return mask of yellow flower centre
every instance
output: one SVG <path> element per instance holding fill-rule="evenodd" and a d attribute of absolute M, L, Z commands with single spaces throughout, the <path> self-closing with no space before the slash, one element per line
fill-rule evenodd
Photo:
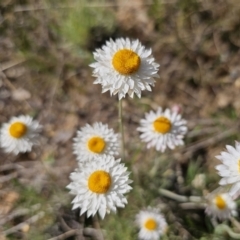
<path fill-rule="evenodd" d="M 219 195 L 215 197 L 215 203 L 218 208 L 221 209 L 221 210 L 226 208 L 226 203 L 224 199 Z"/>
<path fill-rule="evenodd" d="M 24 123 L 20 122 L 16 122 L 12 124 L 11 125 L 9 129 L 10 135 L 15 138 L 19 138 L 23 137 L 26 133 L 27 131 L 27 127 Z"/>
<path fill-rule="evenodd" d="M 92 137 L 92 138 L 88 140 L 88 149 L 93 152 L 96 153 L 102 153 L 104 151 L 106 144 L 103 138 L 99 137 Z"/>
<path fill-rule="evenodd" d="M 141 60 L 139 56 L 134 51 L 127 49 L 121 49 L 114 54 L 112 61 L 113 66 L 116 71 L 123 75 L 127 75 L 135 73 L 139 68 L 141 63 Z"/>
<path fill-rule="evenodd" d="M 146 229 L 147 229 L 151 231 L 155 230 L 157 228 L 157 224 L 155 220 L 151 218 L 149 218 L 145 223 L 144 225 Z"/>
<path fill-rule="evenodd" d="M 88 187 L 91 191 L 95 193 L 102 194 L 106 193 L 109 189 L 111 185 L 111 178 L 110 174 L 102 170 L 98 170 L 98 171 L 93 172 L 90 176 L 88 180 Z"/>
<path fill-rule="evenodd" d="M 240 160 L 238 160 L 238 171 L 240 174 Z"/>
<path fill-rule="evenodd" d="M 164 134 L 168 133 L 171 129 L 172 125 L 169 119 L 165 117 L 160 117 L 156 119 L 153 123 L 154 130 L 157 132 Z"/>

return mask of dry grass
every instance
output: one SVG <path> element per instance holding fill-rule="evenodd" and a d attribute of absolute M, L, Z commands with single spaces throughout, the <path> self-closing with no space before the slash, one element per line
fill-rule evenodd
<path fill-rule="evenodd" d="M 124 99 L 123 106 L 126 133 L 127 151 L 126 163 L 132 172 L 131 178 L 134 179 L 133 190 L 128 197 L 129 205 L 115 215 L 110 215 L 100 223 L 105 232 L 107 240 L 137 239 L 137 229 L 133 226 L 134 216 L 141 209 L 149 205 L 161 207 L 169 224 L 169 230 L 165 240 L 202 239 L 230 239 L 227 235 L 215 233 L 212 224 L 202 209 L 185 209 L 176 201 L 160 195 L 159 188 L 168 189 L 177 194 L 202 196 L 218 187 L 218 179 L 214 167 L 218 161 L 214 158 L 227 144 L 232 145 L 238 140 L 240 107 L 239 101 L 240 75 L 239 57 L 240 53 L 240 25 L 239 21 L 240 7 L 238 0 L 216 1 L 185 0 L 165 1 L 155 0 L 147 2 L 136 0 L 129 5 L 127 1 L 92 1 L 90 6 L 84 1 L 40 1 L 23 0 L 16 4 L 10 0 L 2 0 L 0 4 L 0 64 L 2 71 L 0 75 L 0 124 L 6 122 L 12 116 L 22 114 L 30 114 L 40 121 L 44 128 L 40 146 L 35 147 L 31 153 L 15 156 L 0 151 L 0 231 L 7 236 L 1 239 L 25 239 L 44 240 L 56 237 L 68 231 L 61 219 L 73 230 L 79 222 L 78 212 L 71 212 L 71 198 L 65 188 L 69 181 L 69 174 L 76 166 L 75 158 L 72 153 L 72 140 L 77 129 L 87 123 L 101 121 L 118 130 L 117 113 L 117 97 L 110 97 L 108 93 L 101 94 L 101 87 L 92 84 L 91 69 L 87 66 L 92 60 L 92 51 L 103 44 L 109 38 L 124 37 L 139 38 L 142 43 L 152 48 L 155 58 L 161 64 L 160 77 L 152 93 L 144 92 L 141 99 Z M 136 128 L 145 112 L 158 106 L 172 107 L 177 103 L 181 107 L 184 118 L 189 121 L 189 130 L 184 147 L 161 154 L 153 150 L 146 151 L 144 144 L 140 143 Z M 191 183 L 198 174 L 206 174 L 206 184 L 198 190 Z M 91 227 L 92 223 L 88 218 L 84 224 Z M 64 239 L 74 239 L 72 236 Z"/>

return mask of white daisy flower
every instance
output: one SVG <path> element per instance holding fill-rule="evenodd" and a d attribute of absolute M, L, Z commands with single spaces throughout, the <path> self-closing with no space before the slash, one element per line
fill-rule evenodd
<path fill-rule="evenodd" d="M 222 164 L 215 166 L 218 171 L 218 173 L 222 178 L 219 183 L 221 185 L 233 184 L 229 192 L 231 196 L 235 195 L 236 193 L 240 191 L 240 143 L 236 141 L 235 147 L 228 145 L 226 147 L 227 151 L 224 151 L 219 155 L 215 157 L 220 160 Z"/>
<path fill-rule="evenodd" d="M 151 91 L 151 86 L 154 86 L 155 81 L 153 77 L 159 77 L 157 73 L 160 65 L 156 63 L 154 58 L 153 58 L 151 49 L 147 49 L 137 40 L 132 41 L 128 38 L 125 39 L 121 38 L 114 41 L 111 38 L 101 49 L 97 49 L 93 54 L 96 62 L 89 65 L 94 68 L 93 72 L 93 76 L 98 78 L 94 82 L 94 84 L 102 84 L 102 92 L 110 91 L 111 95 L 119 93 L 118 94 L 119 99 L 123 98 L 127 94 L 133 98 L 134 92 L 140 99 L 141 95 L 141 91 L 146 90 Z"/>
<path fill-rule="evenodd" d="M 98 212 L 101 218 L 103 219 L 106 213 L 110 213 L 110 211 L 116 212 L 117 207 L 123 208 L 127 202 L 127 198 L 123 195 L 127 193 L 133 188 L 128 185 L 132 182 L 129 178 L 129 173 L 124 165 L 125 164 L 120 163 L 120 159 L 116 160 L 112 156 L 108 156 L 104 155 L 104 156 L 98 158 L 98 161 L 91 161 L 87 164 L 82 165 L 72 173 L 71 173 L 70 177 L 72 181 L 67 187 L 70 191 L 70 194 L 77 195 L 72 202 L 73 204 L 73 209 L 79 208 L 81 209 L 80 214 L 81 215 L 86 212 L 88 217 L 92 215 L 93 216 Z"/>
<path fill-rule="evenodd" d="M 33 118 L 29 116 L 26 116 L 22 115 L 18 117 L 12 117 L 8 123 L 4 123 L 0 131 L 0 146 L 5 149 L 5 151 L 9 153 L 11 152 L 17 155 L 17 154 L 31 151 L 33 145 L 38 143 L 37 138 L 38 140 L 39 133 L 42 128 L 37 121 L 33 120 Z"/>
<path fill-rule="evenodd" d="M 76 153 L 77 159 L 77 160 L 81 162 L 85 162 L 89 159 L 93 157 L 98 157 L 104 155 L 111 155 L 111 156 L 120 154 L 119 153 L 120 145 L 119 139 L 119 135 L 114 133 L 113 129 L 109 129 L 107 124 L 105 125 L 99 122 L 95 122 L 92 126 L 88 124 L 80 129 L 77 133 L 77 137 L 73 139 L 74 142 L 73 147 L 73 151 L 75 155 Z"/>
<path fill-rule="evenodd" d="M 164 112 L 160 106 L 156 112 L 151 111 L 145 114 L 145 119 L 140 120 L 140 127 L 136 129 L 141 132 L 140 138 L 143 142 L 147 142 L 147 148 L 154 147 L 158 151 L 164 152 L 167 147 L 173 149 L 177 146 L 184 145 L 183 138 L 187 131 L 186 121 L 182 119 L 181 115 L 174 111 L 167 109 Z"/>
<path fill-rule="evenodd" d="M 227 193 L 218 193 L 214 194 L 209 194 L 212 195 L 208 197 L 207 206 L 205 210 L 206 214 L 215 218 L 222 220 L 230 218 L 231 216 L 235 216 L 237 215 L 237 211 L 236 210 L 237 206 L 235 202 L 233 200 L 231 196 Z"/>
<path fill-rule="evenodd" d="M 138 235 L 139 239 L 144 240 L 158 240 L 161 236 L 165 234 L 167 230 L 167 224 L 165 219 L 158 209 L 149 207 L 145 210 L 143 210 L 139 212 L 136 216 L 136 223 L 140 230 Z"/>

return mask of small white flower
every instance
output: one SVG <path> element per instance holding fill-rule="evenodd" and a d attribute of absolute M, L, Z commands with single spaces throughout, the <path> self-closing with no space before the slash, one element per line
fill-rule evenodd
<path fill-rule="evenodd" d="M 32 117 L 22 115 L 18 117 L 12 117 L 8 123 L 4 123 L 0 131 L 0 146 L 5 149 L 5 151 L 9 153 L 11 152 L 15 154 L 16 155 L 22 152 L 22 153 L 31 151 L 33 145 L 38 143 L 37 138 L 38 140 L 39 133 L 42 128 L 37 121 L 33 120 Z"/>
<path fill-rule="evenodd" d="M 210 195 L 207 200 L 207 206 L 205 210 L 206 214 L 215 218 L 222 220 L 230 218 L 232 216 L 236 216 L 237 214 L 236 208 L 237 206 L 235 202 L 233 200 L 231 196 L 227 193 L 217 193 L 215 194 L 210 194 Z"/>
<path fill-rule="evenodd" d="M 140 98 L 141 96 L 141 91 L 146 90 L 151 91 L 151 86 L 154 86 L 155 81 L 153 77 L 159 77 L 157 73 L 160 65 L 156 63 L 154 58 L 153 58 L 151 49 L 147 49 L 137 40 L 132 41 L 128 38 L 124 39 L 120 38 L 115 41 L 111 39 L 101 48 L 103 49 L 98 49 L 93 53 L 95 58 L 96 62 L 89 65 L 94 68 L 93 72 L 93 76 L 97 78 L 94 83 L 102 85 L 102 92 L 110 91 L 110 94 L 113 95 L 118 94 L 119 99 L 123 98 L 127 94 L 131 97 L 133 97 L 134 93 Z"/>
<path fill-rule="evenodd" d="M 113 129 L 109 129 L 108 126 L 103 124 L 99 122 L 95 122 L 92 126 L 88 124 L 80 129 L 77 133 L 77 137 L 73 139 L 74 142 L 73 147 L 73 151 L 76 155 L 79 162 L 85 162 L 89 159 L 94 157 L 98 157 L 104 155 L 118 155 L 120 146 L 119 141 L 119 135 L 114 133 Z"/>
<path fill-rule="evenodd" d="M 235 147 L 228 145 L 226 147 L 227 151 L 224 151 L 219 155 L 215 157 L 220 160 L 222 164 L 215 166 L 218 171 L 218 173 L 222 178 L 219 183 L 221 185 L 233 184 L 229 192 L 231 196 L 235 195 L 236 193 L 240 191 L 240 143 L 236 141 Z"/>
<path fill-rule="evenodd" d="M 105 155 L 101 157 L 98 157 L 97 161 L 91 161 L 87 164 L 83 164 L 70 175 L 72 182 L 66 187 L 70 190 L 70 194 L 77 195 L 72 202 L 73 204 L 73 209 L 79 208 L 81 209 L 80 216 L 87 211 L 87 217 L 93 216 L 98 212 L 101 218 L 103 219 L 106 213 L 110 213 L 110 211 L 116 212 L 116 207 L 124 208 L 127 203 L 127 198 L 123 195 L 127 193 L 133 188 L 128 185 L 132 182 L 129 178 L 129 173 L 124 165 L 125 164 L 120 163 L 120 159 L 116 160 L 111 156 L 107 156 Z"/>
<path fill-rule="evenodd" d="M 138 235 L 139 239 L 144 240 L 158 240 L 161 236 L 165 234 L 167 230 L 167 224 L 165 219 L 158 209 L 149 207 L 145 210 L 143 210 L 139 212 L 136 216 L 136 223 L 140 230 Z"/>
<path fill-rule="evenodd" d="M 176 111 L 171 112 L 171 110 L 167 109 L 164 111 L 159 107 L 156 113 L 152 111 L 145 114 L 145 119 L 140 120 L 140 127 L 136 129 L 142 133 L 140 136 L 143 142 L 147 142 L 147 148 L 155 147 L 157 151 L 164 152 L 167 147 L 173 149 L 177 146 L 185 144 L 182 140 L 187 131 L 186 122 Z"/>

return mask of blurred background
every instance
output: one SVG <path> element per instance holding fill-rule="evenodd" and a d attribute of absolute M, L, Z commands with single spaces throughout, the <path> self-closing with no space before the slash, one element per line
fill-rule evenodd
<path fill-rule="evenodd" d="M 86 124 L 101 121 L 118 131 L 118 96 L 111 97 L 109 92 L 102 94 L 100 85 L 93 85 L 92 69 L 88 65 L 94 61 L 92 52 L 103 45 L 109 38 L 127 37 L 140 40 L 147 48 L 152 48 L 153 55 L 160 66 L 159 77 L 152 92 L 142 92 L 142 98 L 124 99 L 123 108 L 127 156 L 126 163 L 132 173 L 133 188 L 128 197 L 129 205 L 124 209 L 119 210 L 117 215 L 111 214 L 99 223 L 106 234 L 105 240 L 126 240 L 137 239 L 137 230 L 134 226 L 134 219 L 139 210 L 149 205 L 160 207 L 165 215 L 169 226 L 168 234 L 163 239 L 175 240 L 190 239 L 231 239 L 224 235 L 217 236 L 210 221 L 204 214 L 204 209 L 182 209 L 177 202 L 159 195 L 159 188 L 164 188 L 178 194 L 204 196 L 218 187 L 219 178 L 214 167 L 219 162 L 215 158 L 224 148 L 226 144 L 233 145 L 235 140 L 240 140 L 239 127 L 240 103 L 239 99 L 240 81 L 240 0 L 113 0 L 75 0 L 70 1 L 58 0 L 0 0 L 0 124 L 7 122 L 11 117 L 23 114 L 29 114 L 39 121 L 44 127 L 39 146 L 34 147 L 32 152 L 16 156 L 0 151 L 0 233 L 0 240 L 19 239 L 43 240 L 50 239 L 64 233 L 63 220 L 73 229 L 79 220 L 79 211 L 71 211 L 73 198 L 65 188 L 69 181 L 69 175 L 77 165 L 72 150 L 72 139 L 78 129 Z M 165 108 L 177 109 L 188 122 L 189 131 L 185 139 L 185 146 L 163 154 L 151 149 L 146 151 L 145 145 L 141 143 L 136 129 L 147 111 L 156 110 L 158 106 Z M 73 236 L 65 239 L 75 239 Z"/>

